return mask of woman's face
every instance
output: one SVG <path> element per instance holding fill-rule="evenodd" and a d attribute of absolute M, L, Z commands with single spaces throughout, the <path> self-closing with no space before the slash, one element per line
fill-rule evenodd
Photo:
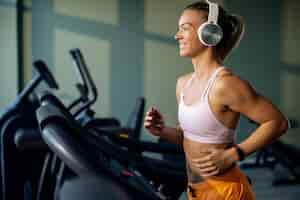
<path fill-rule="evenodd" d="M 206 21 L 206 17 L 205 12 L 200 12 L 196 10 L 185 10 L 182 14 L 179 20 L 179 29 L 175 36 L 175 38 L 179 43 L 180 56 L 185 57 L 193 57 L 197 55 L 202 52 L 205 48 L 205 47 L 200 41 L 197 34 L 197 30 L 200 25 L 204 22 Z"/>

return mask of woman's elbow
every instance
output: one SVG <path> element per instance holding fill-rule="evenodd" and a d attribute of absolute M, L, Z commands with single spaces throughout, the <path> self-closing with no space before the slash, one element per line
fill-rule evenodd
<path fill-rule="evenodd" d="M 284 118 L 281 120 L 280 121 L 279 132 L 282 134 L 286 133 L 289 128 L 289 123 L 288 119 Z"/>

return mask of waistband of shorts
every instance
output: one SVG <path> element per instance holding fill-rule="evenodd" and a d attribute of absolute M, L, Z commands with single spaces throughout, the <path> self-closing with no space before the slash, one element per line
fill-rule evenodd
<path fill-rule="evenodd" d="M 236 182 L 240 183 L 248 180 L 245 174 L 242 172 L 237 164 L 236 164 L 232 166 L 232 167 L 222 174 L 215 176 L 214 176 L 207 178 L 200 182 L 195 183 L 189 182 L 188 183 L 188 187 L 194 188 L 203 187 L 205 186 L 203 185 L 207 185 L 208 182 L 212 181 L 231 182 Z"/>

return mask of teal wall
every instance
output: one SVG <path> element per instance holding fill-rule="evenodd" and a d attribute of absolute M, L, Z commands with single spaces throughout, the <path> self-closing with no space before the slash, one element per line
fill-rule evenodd
<path fill-rule="evenodd" d="M 15 1 L 8 1 L 0 0 L 0 26 L 1 24 L 0 33 L 0 67 L 1 71 L 0 76 L 0 112 L 3 107 L 13 100 L 17 93 L 18 85 L 18 77 L 17 58 L 18 60 L 17 51 L 17 27 L 16 22 L 17 18 L 16 5 Z"/>
<path fill-rule="evenodd" d="M 143 27 L 143 1 L 136 0 L 131 2 L 121 0 L 117 1 L 118 5 L 118 24 L 109 24 L 89 19 L 73 16 L 68 16 L 55 11 L 54 5 L 54 1 L 46 0 L 42 1 L 38 0 L 33 0 L 32 14 L 33 24 L 33 59 L 43 58 L 49 65 L 49 66 L 54 69 L 62 66 L 55 66 L 55 30 L 64 31 L 100 40 L 109 41 L 110 47 L 108 56 L 109 69 L 110 73 L 108 78 L 110 90 L 105 93 L 109 95 L 110 103 L 109 102 L 110 110 L 107 114 L 117 116 L 124 120 L 128 117 L 130 110 L 134 105 L 134 102 L 137 97 L 143 95 L 143 86 L 142 82 L 143 78 L 143 34 L 144 36 Z M 99 102 L 106 98 L 103 95 L 102 85 L 97 85 L 100 93 Z M 95 79 L 101 74 L 101 69 L 99 74 L 92 74 Z M 101 68 L 103 66 L 89 66 L 90 68 L 95 67 Z M 66 58 L 68 55 L 67 49 L 64 53 Z M 94 49 L 97 51 L 101 53 L 101 49 Z M 72 73 L 71 66 L 68 72 Z M 80 45 L 72 47 L 82 47 Z M 82 52 L 87 56 L 85 51 Z"/>

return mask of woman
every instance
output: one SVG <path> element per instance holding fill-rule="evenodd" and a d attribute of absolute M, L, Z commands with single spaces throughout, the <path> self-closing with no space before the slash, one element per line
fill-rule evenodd
<path fill-rule="evenodd" d="M 212 7 L 210 2 L 200 1 L 185 7 L 179 20 L 179 29 L 174 38 L 179 42 L 180 56 L 191 58 L 194 69 L 194 72 L 180 77 L 177 82 L 176 93 L 178 104 L 178 113 L 179 125 L 176 129 L 165 125 L 163 114 L 157 109 L 152 107 L 146 114 L 144 126 L 152 134 L 183 146 L 185 154 L 188 178 L 188 193 L 189 199 L 213 200 L 234 199 L 251 200 L 256 198 L 246 177 L 236 164 L 236 163 L 252 153 L 268 145 L 285 132 L 288 127 L 288 122 L 280 111 L 267 99 L 256 92 L 247 81 L 241 79 L 227 68 L 223 66 L 223 61 L 230 52 L 239 42 L 243 35 L 244 25 L 240 17 L 228 14 L 222 7 L 217 6 L 218 12 L 217 23 L 222 28 L 221 41 L 215 45 L 206 44 L 201 35 L 200 26 L 208 20 Z M 258 128 L 247 138 L 239 144 L 235 144 L 236 130 L 241 114 L 259 124 Z"/>

